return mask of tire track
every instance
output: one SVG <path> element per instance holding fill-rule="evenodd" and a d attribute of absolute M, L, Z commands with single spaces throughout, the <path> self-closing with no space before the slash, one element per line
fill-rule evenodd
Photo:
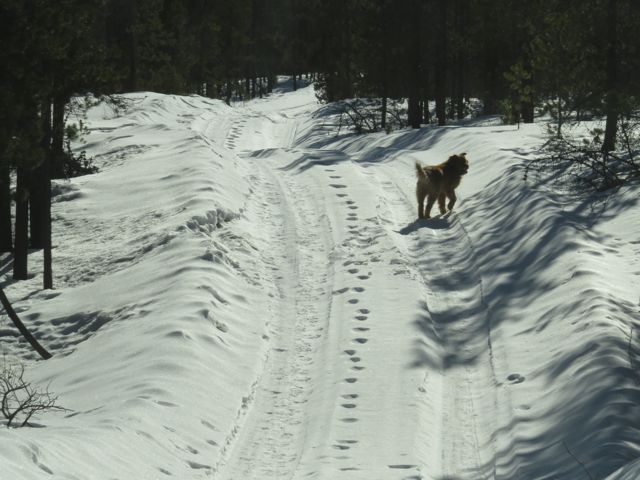
<path fill-rule="evenodd" d="M 457 213 L 417 223 L 414 202 L 400 185 L 408 183 L 397 178 L 397 174 L 390 168 L 381 168 L 368 171 L 380 171 L 379 184 L 383 194 L 379 208 L 381 217 L 394 219 L 388 230 L 416 279 L 425 285 L 424 315 L 418 322 L 429 343 L 437 346 L 439 353 L 434 361 L 432 352 L 421 351 L 422 361 L 417 362 L 425 371 L 425 381 L 421 388 L 426 392 L 437 393 L 441 398 L 431 400 L 430 405 L 435 406 L 437 412 L 425 412 L 439 417 L 441 439 L 430 443 L 430 458 L 438 458 L 440 463 L 434 461 L 429 473 L 437 477 L 477 480 L 495 478 L 495 448 L 493 436 L 496 428 L 491 417 L 498 411 L 497 390 L 499 383 L 496 377 L 490 313 L 485 300 L 484 285 L 476 264 L 474 247 Z M 495 393 L 491 399 L 483 395 L 487 391 Z M 424 341 L 417 350 L 425 350 Z"/>
<path fill-rule="evenodd" d="M 256 393 L 243 428 L 230 455 L 227 468 L 223 468 L 219 478 L 244 480 L 269 478 L 292 479 L 305 449 L 308 406 L 316 379 L 316 355 L 323 350 L 326 329 L 327 307 L 330 303 L 331 291 L 331 273 L 323 259 L 329 256 L 323 238 L 313 233 L 326 228 L 307 192 L 284 175 L 278 177 L 255 161 L 255 166 L 264 180 L 261 187 L 267 191 L 265 204 L 272 212 L 265 215 L 265 223 L 271 222 L 273 253 L 274 279 L 279 294 L 276 310 L 271 316 L 269 336 L 270 347 L 263 373 L 256 388 Z"/>

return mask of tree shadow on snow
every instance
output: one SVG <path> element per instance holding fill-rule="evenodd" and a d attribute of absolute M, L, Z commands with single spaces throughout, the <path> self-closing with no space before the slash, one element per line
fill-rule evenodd
<path fill-rule="evenodd" d="M 640 402 L 639 373 L 633 370 L 640 358 L 640 342 L 629 342 L 630 328 L 640 329 L 637 305 L 616 296 L 615 291 L 597 288 L 597 283 L 583 281 L 596 274 L 582 263 L 586 254 L 602 263 L 603 250 L 614 251 L 624 246 L 611 230 L 598 228 L 599 224 L 640 205 L 637 196 L 599 194 L 567 199 L 566 193 L 557 192 L 546 183 L 504 181 L 506 177 L 522 174 L 522 168 L 516 165 L 465 202 L 464 215 L 443 220 L 437 243 L 422 230 L 427 221 L 418 221 L 404 227 L 399 234 L 418 234 L 412 254 L 431 291 L 446 301 L 439 305 L 428 296 L 420 302 L 414 324 L 418 333 L 410 368 L 430 369 L 447 375 L 449 369 L 474 364 L 492 357 L 490 332 L 497 332 L 508 321 L 512 333 L 538 350 L 533 358 L 544 358 L 545 365 L 531 365 L 527 371 L 505 372 L 505 378 L 496 378 L 496 389 L 525 388 L 532 381 L 543 391 L 531 396 L 537 403 L 514 404 L 511 421 L 505 425 L 496 424 L 492 440 L 499 448 L 491 462 L 500 474 L 495 478 L 586 478 L 582 462 L 594 478 L 603 478 L 640 455 Z M 555 340 L 549 343 L 549 332 L 554 332 Z"/>

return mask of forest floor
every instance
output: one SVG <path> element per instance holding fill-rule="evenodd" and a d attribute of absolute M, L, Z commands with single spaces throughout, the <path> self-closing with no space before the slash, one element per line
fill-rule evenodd
<path fill-rule="evenodd" d="M 11 282 L 9 257 L 0 258 L 0 281 L 26 323 L 55 356 L 51 361 L 37 361 L 1 313 L 0 344 L 8 362 L 27 362 L 30 382 L 49 386 L 69 412 L 51 412 L 36 419 L 38 428 L 0 429 L 0 479 L 214 478 L 222 480 L 281 479 L 431 479 L 435 480 L 633 478 L 639 470 L 640 394 L 637 369 L 640 277 L 640 214 L 637 184 L 611 194 L 577 195 L 542 174 L 524 181 L 524 168 L 544 139 L 541 125 L 504 126 L 495 118 L 470 119 L 455 125 L 361 135 L 340 131 L 332 107 L 318 105 L 311 86 L 228 107 L 217 100 L 146 93 L 130 94 L 127 111 L 115 112 L 102 104 L 88 112 L 89 135 L 75 147 L 94 157 L 100 173 L 56 184 L 54 203 L 54 291 L 42 291 L 40 253 L 31 254 L 32 278 L 25 282 Z M 427 220 L 417 220 L 414 161 L 435 164 L 465 151 L 471 166 L 459 189 L 454 212 Z"/>

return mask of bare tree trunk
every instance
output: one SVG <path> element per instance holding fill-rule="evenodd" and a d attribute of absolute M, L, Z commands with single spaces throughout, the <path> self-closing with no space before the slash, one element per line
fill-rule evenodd
<path fill-rule="evenodd" d="M 37 181 L 37 203 L 39 206 L 39 218 L 35 221 L 39 222 L 39 229 L 40 237 L 39 248 L 43 248 L 43 289 L 53 289 L 52 260 L 52 242 L 51 233 L 52 229 L 51 206 L 51 168 L 52 160 L 57 153 L 49 146 L 51 139 L 52 131 L 50 119 L 51 109 L 51 105 L 48 101 L 48 109 L 45 108 L 45 124 L 44 128 L 45 135 L 42 141 L 43 155 L 42 163 L 38 169 L 39 178 Z"/>
<path fill-rule="evenodd" d="M 127 14 L 128 16 L 127 21 L 129 22 L 128 29 L 129 39 L 128 52 L 129 68 L 126 89 L 131 92 L 137 91 L 138 87 L 138 42 L 136 30 L 137 18 L 137 0 L 131 0 L 127 2 L 128 8 Z"/>
<path fill-rule="evenodd" d="M 51 167 L 50 176 L 53 178 L 65 178 L 64 165 L 64 160 L 65 156 L 64 147 L 65 121 L 65 108 L 68 101 L 68 96 L 58 94 L 54 97 L 53 104 L 52 126 L 51 135 Z"/>
<path fill-rule="evenodd" d="M 437 31 L 437 37 L 438 47 L 436 73 L 436 114 L 439 126 L 446 125 L 446 100 L 447 54 L 448 43 L 447 12 L 448 0 L 441 0 L 438 2 L 439 16 Z"/>
<path fill-rule="evenodd" d="M 455 115 L 458 120 L 463 119 L 465 115 L 464 108 L 464 98 L 466 70 L 467 63 L 466 54 L 466 50 L 463 44 L 456 47 L 455 59 L 453 67 L 455 71 L 453 74 L 454 78 L 453 91 L 453 107 L 455 110 Z M 454 4 L 454 28 L 459 39 L 465 42 L 467 19 L 467 4 L 466 0 L 456 0 Z"/>
<path fill-rule="evenodd" d="M 43 170 L 44 175 L 43 190 L 41 197 L 43 214 L 41 218 L 42 225 L 41 228 L 43 236 L 43 289 L 53 289 L 52 256 L 52 229 L 51 206 L 51 180 L 49 170 L 49 157 L 45 155 Z"/>
<path fill-rule="evenodd" d="M 11 252 L 13 249 L 12 231 L 11 208 L 10 179 L 10 168 L 8 159 L 4 158 L 0 158 L 0 252 Z M 4 152 L 4 149 L 0 143 L 0 152 Z"/>
<path fill-rule="evenodd" d="M 606 76 L 607 91 L 606 98 L 606 110 L 607 114 L 605 132 L 602 147 L 602 151 L 606 153 L 614 150 L 616 142 L 618 117 L 619 117 L 618 78 L 617 25 L 617 0 L 609 0 L 607 6 L 607 53 Z"/>
<path fill-rule="evenodd" d="M 386 94 L 387 93 L 383 93 L 381 111 L 381 128 L 382 130 L 386 130 L 387 105 L 387 101 L 388 101 Z"/>
<path fill-rule="evenodd" d="M 409 125 L 413 128 L 420 128 L 422 121 L 422 110 L 420 104 L 421 97 L 420 93 L 421 71 L 420 66 L 421 62 L 420 27 L 420 21 L 422 17 L 422 5 L 420 0 L 413 0 L 410 6 L 408 23 L 410 32 L 409 59 L 409 86 L 408 109 L 408 119 Z"/>
<path fill-rule="evenodd" d="M 14 250 L 13 277 L 16 280 L 26 280 L 28 272 L 28 192 L 26 182 L 26 176 L 25 167 L 19 166 L 17 172 L 16 199 L 15 198 L 16 208 L 15 233 Z"/>
<path fill-rule="evenodd" d="M 44 224 L 45 208 L 46 199 L 44 198 L 47 179 L 45 177 L 51 174 L 45 171 L 44 164 L 50 160 L 46 157 L 39 166 L 31 171 L 29 175 L 29 180 L 30 244 L 31 248 L 37 249 L 44 248 L 45 242 L 44 238 L 45 234 L 43 228 Z M 52 132 L 51 117 L 52 109 L 50 100 L 47 99 L 42 102 L 41 109 L 42 135 L 40 145 L 44 157 L 51 155 L 51 142 Z"/>
<path fill-rule="evenodd" d="M 2 288 L 0 288 L 0 302 L 7 314 L 23 336 L 29 343 L 40 355 L 43 359 L 47 359 L 51 358 L 51 354 L 35 339 L 20 319 L 12 307 Z"/>

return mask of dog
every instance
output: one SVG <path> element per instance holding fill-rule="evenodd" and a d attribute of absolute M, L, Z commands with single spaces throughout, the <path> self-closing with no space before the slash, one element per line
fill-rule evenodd
<path fill-rule="evenodd" d="M 441 215 L 446 213 L 445 202 L 448 197 L 448 201 L 447 207 L 450 212 L 453 208 L 457 199 L 455 194 L 455 190 L 461 182 L 462 176 L 468 172 L 469 164 L 465 153 L 450 156 L 445 162 L 438 165 L 432 166 L 424 166 L 417 162 L 415 163 L 417 178 L 416 192 L 418 204 L 418 218 L 430 218 L 430 213 L 434 203 L 437 199 Z M 424 202 L 426 197 L 427 199 L 426 208 Z"/>

